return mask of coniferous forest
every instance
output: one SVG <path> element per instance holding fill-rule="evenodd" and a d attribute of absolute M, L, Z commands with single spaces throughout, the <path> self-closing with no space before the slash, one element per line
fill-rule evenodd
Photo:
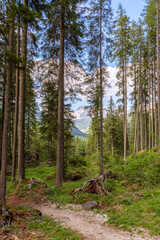
<path fill-rule="evenodd" d="M 131 239 L 127 234 L 129 230 L 133 235 L 140 234 L 138 239 L 160 239 L 160 75 L 159 18 L 160 4 L 158 0 L 145 0 L 143 10 L 137 21 L 131 20 L 122 4 L 114 12 L 111 0 L 0 0 L 0 174 L 0 238 L 6 236 L 10 239 L 83 239 Z M 57 204 L 57 209 L 66 204 L 81 204 L 83 209 L 92 210 L 92 214 L 102 215 L 105 221 L 101 223 L 114 225 L 126 231 L 124 236 L 119 232 L 109 238 L 105 231 L 102 238 L 96 238 L 99 233 L 94 233 L 90 238 L 77 228 L 67 225 L 72 229 L 68 230 L 52 220 L 50 215 L 43 213 L 49 217 L 43 218 L 39 216 L 41 200 Z M 77 127 L 73 108 L 82 98 L 88 103 L 84 107 L 91 124 L 85 133 L 80 131 Z M 32 203 L 39 200 L 37 205 L 38 213 L 27 209 L 21 209 L 21 198 L 26 203 L 29 198 Z M 110 74 L 110 65 L 116 73 L 116 81 L 114 85 Z M 107 95 L 111 89 L 116 90 L 116 96 Z M 26 227 L 18 222 L 18 218 L 23 220 Z M 85 208 L 88 203 L 98 205 Z M 16 235 L 16 231 L 22 230 L 22 235 Z M 16 198 L 16 205 L 13 204 L 13 198 Z M 35 231 L 35 237 L 29 231 Z M 9 227 L 9 232 L 4 231 Z"/>

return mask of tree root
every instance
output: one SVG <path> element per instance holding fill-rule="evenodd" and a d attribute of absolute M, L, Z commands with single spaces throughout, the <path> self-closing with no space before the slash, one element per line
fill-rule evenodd
<path fill-rule="evenodd" d="M 69 191 L 69 195 L 72 195 L 78 192 L 82 191 L 90 193 L 95 193 L 101 196 L 102 195 L 107 195 L 107 178 L 111 178 L 116 179 L 117 177 L 118 176 L 110 171 L 106 173 L 105 173 L 99 177 L 91 179 L 86 181 L 81 188 L 79 188 L 72 190 Z M 103 184 L 104 180 L 106 183 L 106 189 L 105 189 Z"/>

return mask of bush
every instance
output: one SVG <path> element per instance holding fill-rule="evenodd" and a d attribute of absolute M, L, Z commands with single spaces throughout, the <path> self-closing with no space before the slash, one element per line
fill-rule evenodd
<path fill-rule="evenodd" d="M 154 185 L 160 182 L 160 153 L 151 151 L 152 152 L 144 152 L 140 154 L 135 154 L 137 155 L 128 157 L 128 163 L 125 167 L 125 174 L 130 183 L 136 182 L 143 186 L 150 185 Z"/>

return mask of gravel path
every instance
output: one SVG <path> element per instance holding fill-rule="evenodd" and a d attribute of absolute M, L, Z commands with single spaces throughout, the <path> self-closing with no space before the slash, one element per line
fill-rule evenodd
<path fill-rule="evenodd" d="M 117 229 L 106 223 L 108 219 L 107 215 L 99 213 L 97 214 L 92 211 L 86 211 L 82 210 L 82 206 L 74 204 L 68 204 L 64 207 L 54 204 L 49 203 L 51 202 L 43 203 L 37 203 L 32 200 L 25 201 L 27 200 L 25 198 L 9 197 L 7 200 L 8 205 L 15 206 L 27 206 L 35 208 L 40 210 L 43 216 L 47 216 L 52 218 L 60 224 L 73 230 L 80 234 L 82 240 L 139 240 L 160 240 L 160 236 L 150 236 L 148 232 L 143 229 L 139 229 L 144 231 L 142 234 L 138 234 L 133 228 L 132 232 L 124 231 Z"/>
<path fill-rule="evenodd" d="M 81 206 L 73 205 L 74 204 L 68 205 L 64 208 L 57 208 L 56 204 L 52 204 L 48 203 L 41 205 L 35 207 L 41 211 L 43 216 L 48 216 L 59 222 L 62 225 L 70 228 L 79 233 L 83 235 L 82 239 L 93 240 L 145 240 L 160 240 L 160 236 L 151 236 L 146 232 L 140 235 L 133 231 L 132 233 L 126 231 L 122 231 L 112 227 L 108 224 L 102 225 L 107 219 L 107 217 L 104 213 L 104 215 L 99 214 L 95 214 L 91 211 L 85 211 L 81 210 Z"/>

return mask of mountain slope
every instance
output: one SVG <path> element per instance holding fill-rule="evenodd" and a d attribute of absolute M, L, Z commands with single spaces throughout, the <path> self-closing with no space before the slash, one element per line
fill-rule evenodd
<path fill-rule="evenodd" d="M 81 138 L 86 138 L 87 136 L 87 134 L 80 131 L 78 128 L 74 127 L 72 129 L 72 133 L 74 136 L 83 137 Z"/>

